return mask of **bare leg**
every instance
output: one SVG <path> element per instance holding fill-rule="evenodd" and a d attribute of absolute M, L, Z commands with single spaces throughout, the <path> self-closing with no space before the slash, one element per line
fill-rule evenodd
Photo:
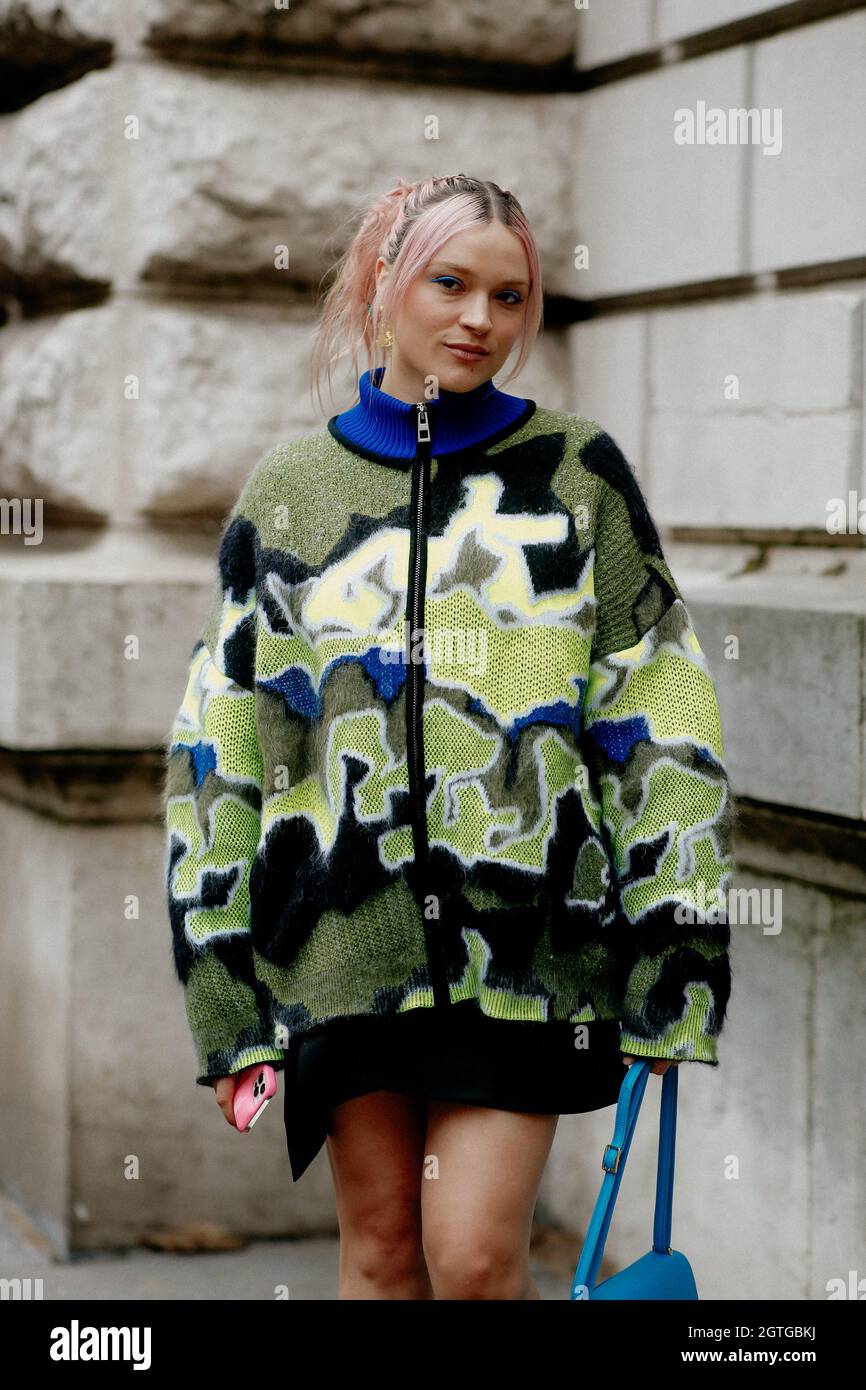
<path fill-rule="evenodd" d="M 346 1101 L 332 1110 L 326 1145 L 334 1183 L 340 1231 L 339 1299 L 430 1299 L 434 1297 L 424 1257 L 421 1228 L 421 1181 L 428 1101 L 382 1090 Z"/>
<path fill-rule="evenodd" d="M 425 1148 L 427 1155 L 421 1189 L 423 1247 L 436 1299 L 491 1299 L 536 1300 L 541 1297 L 529 1271 L 529 1246 L 539 1184 L 556 1132 L 559 1115 L 540 1115 L 431 1100 Z"/>

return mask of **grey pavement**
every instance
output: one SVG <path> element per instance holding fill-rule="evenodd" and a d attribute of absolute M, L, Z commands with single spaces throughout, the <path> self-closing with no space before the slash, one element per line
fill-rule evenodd
<path fill-rule="evenodd" d="M 238 1251 L 194 1254 L 169 1254 L 139 1247 L 121 1251 L 75 1253 L 69 1261 L 56 1260 L 50 1242 L 15 1203 L 0 1193 L 0 1278 L 42 1279 L 42 1297 L 46 1300 L 275 1300 L 278 1289 L 286 1289 L 291 1300 L 337 1300 L 339 1245 L 336 1235 L 294 1240 L 254 1240 Z M 567 1299 L 573 1270 L 562 1252 L 554 1262 L 532 1260 L 532 1273 L 543 1300 Z"/>

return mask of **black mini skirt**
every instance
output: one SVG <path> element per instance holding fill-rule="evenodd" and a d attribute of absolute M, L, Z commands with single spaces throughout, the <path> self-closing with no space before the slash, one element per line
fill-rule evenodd
<path fill-rule="evenodd" d="M 575 1047 L 577 1024 L 559 1020 L 529 1022 L 492 1019 L 482 1013 L 473 999 L 452 1005 L 444 1015 L 438 1010 L 421 1006 L 387 1019 L 368 1016 L 338 1017 L 289 1042 L 284 1069 L 284 1121 L 293 1182 L 297 1181 L 322 1148 L 328 1132 L 330 1111 L 342 1102 L 378 1090 L 515 1111 L 551 1114 L 581 1113 L 616 1105 L 626 1072 L 620 1047 L 620 1029 L 617 1020 L 595 1020 L 586 1024 L 587 1046 Z"/>

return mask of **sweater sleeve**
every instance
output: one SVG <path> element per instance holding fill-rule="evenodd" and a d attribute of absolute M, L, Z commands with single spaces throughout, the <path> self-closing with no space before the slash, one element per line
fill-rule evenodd
<path fill-rule="evenodd" d="M 622 975 L 621 1051 L 634 1056 L 718 1064 L 716 1041 L 723 1025 L 731 987 L 726 900 L 732 874 L 733 812 L 715 684 L 683 598 L 665 561 L 660 541 L 635 475 L 612 438 L 603 431 L 590 442 L 590 467 L 599 474 L 594 564 L 596 616 L 584 710 L 585 755 L 595 783 L 601 826 L 615 874 L 614 899 L 627 942 Z"/>
<path fill-rule="evenodd" d="M 250 523 L 234 514 L 225 528 L 220 549 L 219 578 L 203 632 L 192 649 L 184 695 L 167 740 L 163 805 L 166 834 L 165 879 L 176 975 L 183 987 L 185 1006 L 197 1058 L 197 1084 L 206 1085 L 264 1060 L 278 1067 L 284 1063 L 254 971 L 250 919 L 250 875 L 260 835 L 263 768 L 256 727 L 254 676 L 256 594 Z"/>

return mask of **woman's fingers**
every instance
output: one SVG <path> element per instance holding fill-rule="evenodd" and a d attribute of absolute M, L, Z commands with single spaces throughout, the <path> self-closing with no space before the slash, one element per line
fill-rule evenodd
<path fill-rule="evenodd" d="M 233 1105 L 236 1080 L 236 1076 L 228 1076 L 217 1079 L 214 1088 L 217 1102 L 227 1121 L 232 1127 L 237 1128 L 233 1110 Z"/>
<path fill-rule="evenodd" d="M 652 1065 L 650 1069 L 652 1074 L 664 1075 L 668 1068 L 672 1066 L 678 1066 L 680 1062 L 670 1059 L 656 1059 L 644 1058 L 641 1060 L 652 1061 Z M 623 1059 L 625 1065 L 629 1066 L 636 1060 L 634 1057 L 626 1055 Z"/>

